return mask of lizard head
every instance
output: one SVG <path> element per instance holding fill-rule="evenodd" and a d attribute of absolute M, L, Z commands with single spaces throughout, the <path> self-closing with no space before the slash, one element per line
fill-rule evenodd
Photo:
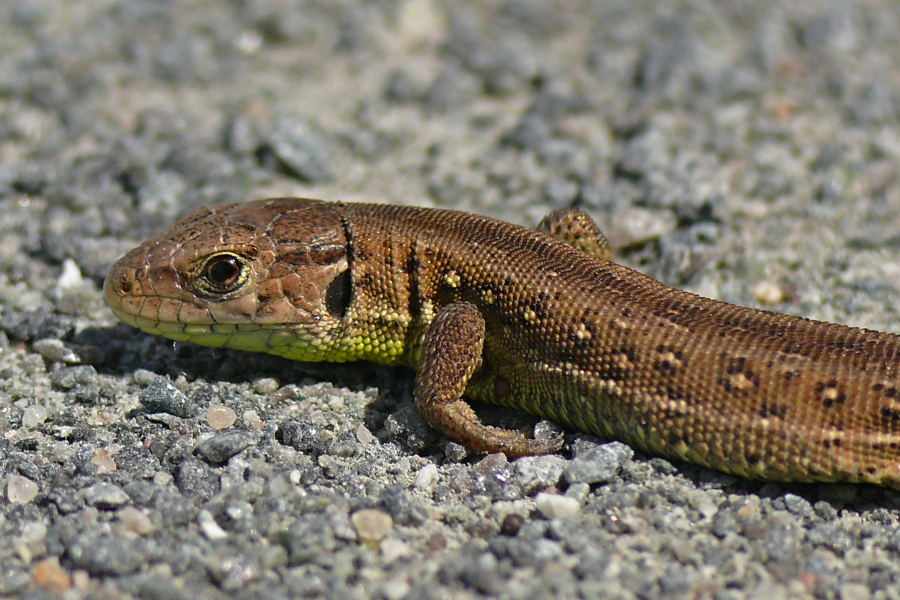
<path fill-rule="evenodd" d="M 347 232 L 336 205 L 307 199 L 279 198 L 248 203 L 202 208 L 190 214 L 166 231 L 152 237 L 117 261 L 107 276 L 104 286 L 105 301 L 122 321 L 148 332 L 204 345 L 265 352 L 302 360 L 341 360 L 342 351 L 334 346 L 342 336 L 333 335 L 344 319 L 351 295 Z"/>

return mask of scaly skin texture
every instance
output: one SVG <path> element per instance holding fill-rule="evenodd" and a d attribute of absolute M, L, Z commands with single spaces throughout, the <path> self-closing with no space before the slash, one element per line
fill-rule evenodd
<path fill-rule="evenodd" d="M 520 409 L 602 437 L 617 438 L 645 451 L 745 476 L 775 480 L 866 482 L 900 487 L 900 337 L 729 305 L 676 290 L 609 260 L 605 242 L 588 216 L 576 210 L 554 212 L 536 231 L 471 214 L 443 210 L 359 204 L 337 204 L 301 199 L 275 199 L 199 210 L 123 257 L 111 270 L 105 285 L 105 299 L 123 321 L 149 332 L 211 346 L 266 352 L 304 361 L 371 360 L 386 364 L 407 364 L 417 369 L 416 399 L 423 417 L 438 430 L 474 449 L 518 455 L 555 451 L 562 440 L 532 440 L 518 432 L 482 426 L 463 397 Z"/>

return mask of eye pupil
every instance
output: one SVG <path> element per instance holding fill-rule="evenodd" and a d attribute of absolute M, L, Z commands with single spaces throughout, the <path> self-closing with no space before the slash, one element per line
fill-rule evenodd
<path fill-rule="evenodd" d="M 229 256 L 225 256 L 211 262 L 207 268 L 207 276 L 210 282 L 218 286 L 226 287 L 236 282 L 240 276 L 241 270 L 241 266 L 239 262 L 236 258 Z"/>

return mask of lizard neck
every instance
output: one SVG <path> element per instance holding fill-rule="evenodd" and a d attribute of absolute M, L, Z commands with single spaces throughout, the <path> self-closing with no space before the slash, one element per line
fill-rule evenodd
<path fill-rule="evenodd" d="M 409 339 L 412 331 L 421 331 L 419 339 L 424 332 L 424 327 L 420 327 L 416 306 L 415 273 L 417 266 L 415 255 L 416 239 L 405 230 L 396 226 L 404 217 L 391 213 L 403 211 L 402 207 L 387 207 L 382 211 L 361 210 L 357 205 L 342 205 L 341 209 L 349 245 L 349 266 L 351 277 L 351 300 L 345 316 L 342 320 L 344 329 L 340 335 L 354 360 L 367 360 L 388 365 L 404 364 L 413 366 L 417 363 L 410 359 L 410 348 L 421 344 Z"/>

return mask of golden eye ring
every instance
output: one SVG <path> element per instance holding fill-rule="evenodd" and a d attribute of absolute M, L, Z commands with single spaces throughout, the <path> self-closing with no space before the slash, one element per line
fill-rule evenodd
<path fill-rule="evenodd" d="M 224 252 L 209 256 L 200 270 L 200 276 L 197 280 L 197 284 L 203 291 L 214 294 L 222 294 L 235 291 L 245 283 L 249 277 L 249 269 L 246 260 L 236 254 Z"/>

